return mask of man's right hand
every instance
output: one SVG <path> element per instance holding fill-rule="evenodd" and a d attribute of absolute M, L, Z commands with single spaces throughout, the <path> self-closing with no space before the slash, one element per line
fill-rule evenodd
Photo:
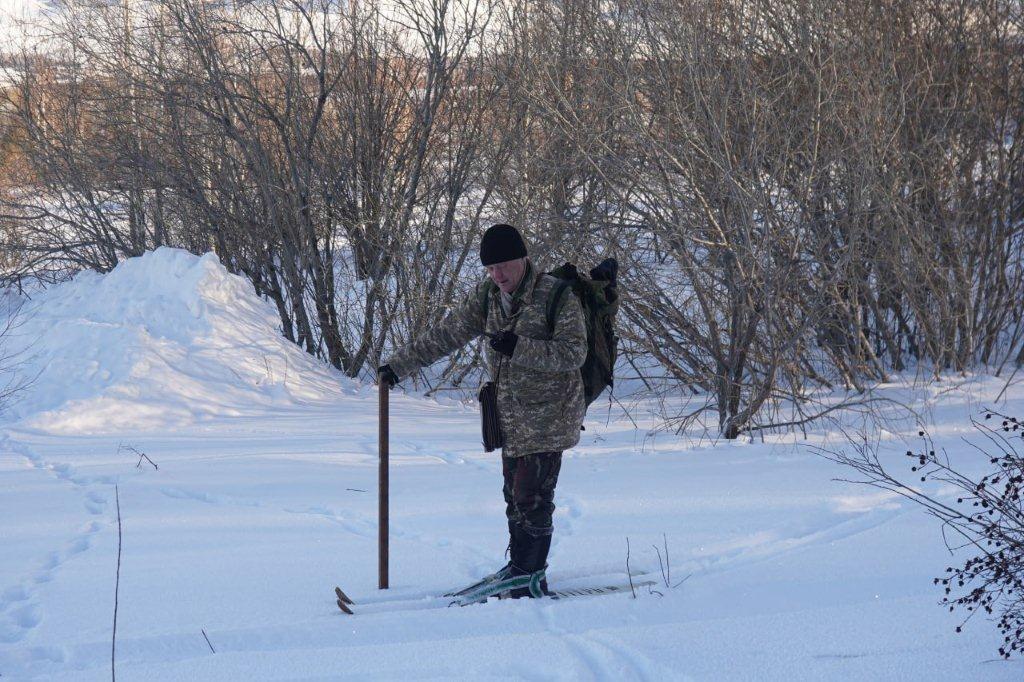
<path fill-rule="evenodd" d="M 395 386 L 399 382 L 399 378 L 392 369 L 388 363 L 378 368 L 377 373 L 377 378 L 378 384 L 385 385 L 389 389 Z"/>

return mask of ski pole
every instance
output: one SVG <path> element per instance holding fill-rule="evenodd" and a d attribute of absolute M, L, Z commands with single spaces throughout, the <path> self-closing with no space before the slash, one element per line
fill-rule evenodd
<path fill-rule="evenodd" d="M 388 589 L 388 557 L 389 493 L 388 461 L 389 453 L 389 419 L 388 412 L 389 386 L 387 380 L 379 382 L 379 502 L 378 519 L 379 589 Z"/>

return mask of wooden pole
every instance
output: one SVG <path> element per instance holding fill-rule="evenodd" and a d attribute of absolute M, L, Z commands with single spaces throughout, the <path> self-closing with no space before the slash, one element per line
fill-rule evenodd
<path fill-rule="evenodd" d="M 389 518 L 389 470 L 388 466 L 389 450 L 389 419 L 388 410 L 389 388 L 388 384 L 385 380 L 379 384 L 379 503 L 378 526 L 379 570 L 379 589 L 388 589 L 388 580 L 389 538 L 388 534 Z"/>

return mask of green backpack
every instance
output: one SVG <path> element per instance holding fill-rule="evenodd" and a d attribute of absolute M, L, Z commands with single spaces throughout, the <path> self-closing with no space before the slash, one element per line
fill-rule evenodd
<path fill-rule="evenodd" d="M 585 402 L 588 407 L 607 388 L 611 389 L 614 385 L 614 367 L 617 355 L 618 338 L 615 333 L 615 322 L 619 300 L 616 284 L 617 260 L 609 258 L 590 271 L 590 277 L 580 275 L 575 264 L 567 263 L 549 273 L 561 280 L 552 290 L 548 303 L 547 321 L 550 332 L 554 332 L 554 325 L 563 291 L 570 287 L 582 305 L 587 333 L 587 354 L 581 372 L 584 388 Z"/>
<path fill-rule="evenodd" d="M 615 333 L 615 319 L 618 309 L 618 295 L 616 281 L 618 265 L 616 259 L 608 258 L 591 270 L 589 277 L 581 275 L 574 264 L 567 263 L 548 273 L 560 280 L 552 289 L 547 302 L 546 317 L 549 333 L 553 334 L 556 317 L 559 311 L 565 290 L 570 288 L 580 301 L 584 314 L 587 337 L 587 356 L 580 371 L 584 386 L 585 402 L 588 408 L 604 390 L 614 386 L 614 367 L 617 355 L 618 338 Z M 485 286 L 482 301 L 485 316 L 489 303 L 489 294 L 497 285 Z"/>

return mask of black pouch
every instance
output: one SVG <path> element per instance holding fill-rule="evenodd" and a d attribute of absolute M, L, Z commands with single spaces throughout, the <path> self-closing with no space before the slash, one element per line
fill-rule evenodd
<path fill-rule="evenodd" d="M 482 429 L 483 445 L 487 453 L 504 446 L 504 438 L 501 429 L 498 413 L 496 383 L 487 381 L 481 388 L 478 396 L 481 407 Z"/>

